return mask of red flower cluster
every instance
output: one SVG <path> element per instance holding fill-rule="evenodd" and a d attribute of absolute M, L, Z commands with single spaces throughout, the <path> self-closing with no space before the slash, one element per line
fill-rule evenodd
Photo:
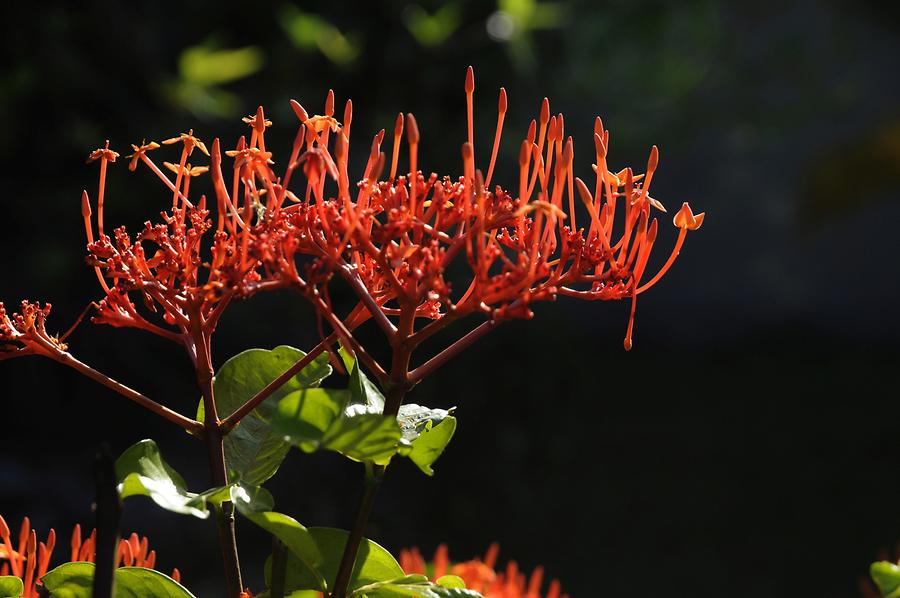
<path fill-rule="evenodd" d="M 57 539 L 55 530 L 51 529 L 45 542 L 39 542 L 28 517 L 24 518 L 20 527 L 18 543 L 14 545 L 10 530 L 4 518 L 0 515 L 0 576 L 13 575 L 23 580 L 24 588 L 23 598 L 35 598 L 39 596 L 40 579 L 47 572 Z M 154 569 L 156 561 L 156 552 L 149 549 L 147 538 L 133 533 L 129 538 L 120 540 L 118 556 L 116 566 L 133 566 Z M 73 529 L 69 562 L 95 562 L 95 532 L 83 539 L 80 525 L 76 525 Z M 180 582 L 180 571 L 174 568 L 171 577 Z"/>
<path fill-rule="evenodd" d="M 474 78 L 470 69 L 465 86 L 469 118 L 468 139 L 462 146 L 463 177 L 427 175 L 418 169 L 419 130 L 413 115 L 397 115 L 388 176 L 381 178 L 388 160 L 382 151 L 383 129 L 372 139 L 367 164 L 359 182 L 352 184 L 348 171 L 352 102 L 347 102 L 342 123 L 334 118 L 334 93 L 328 94 L 324 114 L 310 117 L 296 101 L 291 104 L 301 123 L 283 175 L 276 176 L 264 136 L 269 125 L 262 108 L 244 120 L 252 127 L 249 143 L 243 138 L 226 155 L 234 159 L 230 191 L 222 172 L 222 158 L 218 140 L 213 141 L 210 167 L 192 167 L 187 161 L 195 148 L 207 154 L 205 145 L 190 132 L 162 143 L 182 143 L 180 163 L 164 163 L 176 175 L 174 183 L 146 155 L 160 145 L 153 142 L 135 146 L 129 168 L 143 161 L 173 193 L 173 205 L 160 224 L 148 224 L 133 238 L 121 227 L 110 238 L 102 231 L 106 165 L 118 156 L 105 146 L 90 155 L 101 162 L 97 223 L 99 238 L 93 239 L 88 196 L 83 197 L 90 263 L 96 267 L 106 293 L 95 321 L 117 326 L 135 326 L 177 340 L 178 333 L 140 316 L 131 297 L 138 294 L 152 311 L 161 309 L 165 322 L 186 332 L 195 317 L 211 328 L 230 298 L 269 288 L 294 287 L 311 297 L 318 308 L 328 309 L 326 283 L 335 272 L 357 290 L 368 314 L 358 311 L 349 329 L 372 315 L 387 332 L 395 330 L 391 318 L 410 311 L 417 318 L 454 320 L 478 312 L 495 321 L 531 317 L 530 304 L 562 295 L 591 300 L 632 300 L 658 282 L 677 257 L 687 231 L 699 228 L 704 219 L 684 204 L 673 220 L 681 231 L 668 261 L 647 281 L 645 275 L 659 226 L 651 211 L 665 209 L 648 191 L 659 161 L 655 146 L 643 174 L 625 168 L 613 173 L 607 163 L 610 134 L 597 117 L 593 132 L 596 181 L 591 186 L 573 175 L 574 151 L 562 114 L 552 115 L 546 98 L 520 147 L 517 195 L 491 185 L 507 104 L 506 92 L 500 89 L 498 124 L 487 177 L 475 166 L 472 112 Z M 217 217 L 214 227 L 204 195 L 195 205 L 189 198 L 190 181 L 209 170 L 216 197 Z M 306 177 L 306 190 L 298 195 L 287 189 L 295 170 L 301 166 Z M 408 147 L 409 174 L 397 174 L 404 128 Z M 624 346 L 631 348 L 633 309 Z M 213 230 L 209 250 L 202 248 L 201 238 Z M 468 265 L 468 274 L 460 278 L 457 262 Z M 325 189 L 329 178 L 337 183 L 334 194 Z"/>
<path fill-rule="evenodd" d="M 490 546 L 483 559 L 477 557 L 468 561 L 452 564 L 449 558 L 447 546 L 443 544 L 438 547 L 430 564 L 426 562 L 417 548 L 402 550 L 400 556 L 401 567 L 408 574 L 426 574 L 430 569 L 432 581 L 448 574 L 455 575 L 463 579 L 467 588 L 477 591 L 487 598 L 568 598 L 567 594 L 561 594 L 561 586 L 558 580 L 552 580 L 544 594 L 541 590 L 544 579 L 544 571 L 542 567 L 536 567 L 528 577 L 520 571 L 515 561 L 509 561 L 504 571 L 496 571 L 499 545 L 495 543 Z"/>
<path fill-rule="evenodd" d="M 59 338 L 48 333 L 45 326 L 46 319 L 52 309 L 49 303 L 41 307 L 39 303 L 34 303 L 27 301 L 22 301 L 20 311 L 9 314 L 5 308 L 4 304 L 0 301 L 0 360 L 18 356 L 37 354 L 42 355 L 51 355 L 58 351 L 64 351 L 66 347 L 65 343 Z"/>

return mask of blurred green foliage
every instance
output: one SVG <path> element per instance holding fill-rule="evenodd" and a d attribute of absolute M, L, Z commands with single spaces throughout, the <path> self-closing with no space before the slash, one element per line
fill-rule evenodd
<path fill-rule="evenodd" d="M 199 117 L 213 116 L 222 118 L 234 116 L 239 112 L 240 98 L 233 93 L 222 89 L 219 86 L 239 80 L 256 73 L 264 67 L 265 59 L 262 48 L 251 46 L 233 49 L 219 49 L 211 44 L 189 47 L 183 50 L 178 59 L 178 80 L 170 86 L 172 100 Z"/>
<path fill-rule="evenodd" d="M 314 13 L 304 12 L 290 4 L 284 4 L 279 13 L 279 22 L 296 48 L 308 51 L 316 49 L 337 66 L 347 66 L 354 62 L 362 50 L 362 45 L 358 35 L 353 33 L 345 35 L 335 26 L 326 19 Z"/>

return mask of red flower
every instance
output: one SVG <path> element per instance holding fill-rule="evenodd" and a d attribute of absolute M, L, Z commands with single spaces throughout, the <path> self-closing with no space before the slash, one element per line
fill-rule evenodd
<path fill-rule="evenodd" d="M 527 576 L 519 570 L 516 561 L 509 561 L 503 571 L 497 571 L 497 558 L 499 551 L 499 545 L 495 543 L 490 546 L 483 559 L 477 557 L 465 562 L 453 563 L 449 559 L 447 546 L 443 544 L 438 547 L 430 564 L 425 562 L 417 548 L 400 550 L 400 565 L 407 574 L 426 574 L 430 572 L 433 581 L 447 574 L 455 575 L 463 579 L 467 588 L 480 592 L 486 598 L 568 598 L 566 594 L 561 594 L 561 584 L 555 579 L 550 582 L 544 594 L 541 590 L 544 578 L 544 571 L 542 567 L 538 567 Z"/>
<path fill-rule="evenodd" d="M 45 542 L 38 542 L 35 530 L 32 530 L 28 516 L 24 518 L 21 525 L 17 544 L 13 543 L 10 530 L 4 518 L 0 515 L 0 576 L 13 575 L 23 580 L 24 588 L 23 598 L 35 598 L 39 597 L 40 578 L 47 572 L 57 539 L 55 530 L 51 529 Z M 149 549 L 147 538 L 133 533 L 129 538 L 120 540 L 116 566 L 133 566 L 154 569 L 156 562 L 156 552 Z M 72 534 L 70 559 L 66 562 L 95 562 L 96 532 L 92 532 L 87 538 L 83 538 L 80 525 L 75 525 Z M 177 568 L 172 571 L 171 577 L 180 582 L 180 573 Z"/>

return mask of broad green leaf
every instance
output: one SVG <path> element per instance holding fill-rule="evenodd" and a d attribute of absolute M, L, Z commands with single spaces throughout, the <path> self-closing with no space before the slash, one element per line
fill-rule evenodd
<path fill-rule="evenodd" d="M 195 598 L 190 592 L 173 579 L 155 570 L 137 567 L 121 567 L 115 570 L 114 598 Z M 72 562 L 60 566 L 49 572 L 40 579 L 52 598 L 91 598 L 94 570 L 94 563 Z"/>
<path fill-rule="evenodd" d="M 71 562 L 59 566 L 45 574 L 41 579 L 42 584 L 49 591 L 52 598 L 91 598 L 95 564 L 84 562 Z"/>
<path fill-rule="evenodd" d="M 252 485 L 261 484 L 275 474 L 291 446 L 278 434 L 273 433 L 270 427 L 270 421 L 280 400 L 289 394 L 298 390 L 317 387 L 332 371 L 327 355 L 323 353 L 271 395 L 226 436 L 224 442 L 226 464 L 230 471 L 231 479 L 240 479 Z M 217 411 L 220 418 L 224 418 L 236 411 L 258 392 L 306 355 L 303 351 L 287 346 L 279 346 L 272 350 L 252 349 L 243 352 L 228 360 L 216 374 L 214 389 Z M 203 422 L 204 410 L 202 400 L 198 409 L 198 420 Z"/>
<path fill-rule="evenodd" d="M 453 435 L 457 426 L 456 418 L 452 416 L 447 416 L 432 428 L 430 420 L 426 427 L 412 443 L 411 449 L 405 455 L 427 475 L 432 476 L 434 472 L 431 466 L 443 452 Z"/>
<path fill-rule="evenodd" d="M 317 388 L 292 392 L 282 399 L 278 404 L 272 418 L 272 429 L 286 440 L 309 452 L 317 450 L 327 430 L 340 415 L 350 396 L 348 391 Z"/>
<path fill-rule="evenodd" d="M 294 591 L 288 591 L 284 594 L 284 598 L 322 598 L 322 593 L 316 590 L 296 590 Z M 271 598 L 270 590 L 267 590 L 255 595 L 255 598 Z"/>
<path fill-rule="evenodd" d="M 22 580 L 15 576 L 0 576 L 0 598 L 18 598 L 24 593 L 24 586 Z"/>
<path fill-rule="evenodd" d="M 364 413 L 357 415 L 340 417 L 330 426 L 321 442 L 322 448 L 338 452 L 354 460 L 364 462 L 373 462 L 379 465 L 386 465 L 397 451 L 398 444 L 401 439 L 401 431 L 395 419 L 385 417 L 379 414 Z"/>
<path fill-rule="evenodd" d="M 209 512 L 204 504 L 196 502 L 197 495 L 187 491 L 184 479 L 163 460 L 156 444 L 153 440 L 145 439 L 128 448 L 116 461 L 115 468 L 119 494 L 122 499 L 137 495 L 147 496 L 163 508 L 177 513 L 190 515 L 203 519 L 209 517 Z"/>
<path fill-rule="evenodd" d="M 445 576 L 440 579 L 445 583 L 432 583 L 424 575 L 408 575 L 392 580 L 373 583 L 358 588 L 350 594 L 351 598 L 393 598 L 406 597 L 429 598 L 481 598 L 481 594 L 472 590 L 467 590 L 461 578 L 454 576 Z"/>
<path fill-rule="evenodd" d="M 884 598 L 900 598 L 900 565 L 885 561 L 880 561 L 872 564 L 870 568 L 870 574 Z"/>
<path fill-rule="evenodd" d="M 297 560 L 292 552 L 288 552 L 286 583 L 287 591 L 318 589 L 318 579 L 324 578 L 329 586 L 334 582 L 348 535 L 348 531 L 331 528 L 314 527 L 308 529 L 318 547 L 323 559 L 317 568 L 318 576 L 313 576 L 307 566 Z M 403 570 L 390 553 L 378 544 L 368 539 L 362 539 L 352 575 L 348 587 L 351 592 L 360 587 L 373 583 L 395 579 L 405 576 Z M 271 558 L 266 563 L 265 575 L 267 586 L 271 575 Z"/>
<path fill-rule="evenodd" d="M 295 568 L 302 569 L 314 580 L 314 584 L 305 589 L 315 589 L 324 591 L 327 587 L 327 581 L 318 573 L 323 563 L 323 557 L 315 540 L 308 529 L 291 517 L 281 513 L 270 511 L 259 513 L 243 513 L 246 517 L 279 539 L 287 548 Z"/>
<path fill-rule="evenodd" d="M 401 434 L 397 422 L 378 414 L 368 413 L 365 406 L 359 405 L 346 406 L 352 394 L 346 390 L 310 389 L 291 393 L 278 404 L 277 411 L 272 420 L 273 430 L 281 434 L 289 441 L 307 452 L 323 449 L 336 451 L 354 460 L 386 464 L 396 451 Z"/>
<path fill-rule="evenodd" d="M 358 362 L 354 354 L 342 346 L 338 351 L 349 374 L 348 386 L 351 404 L 360 404 L 368 406 L 371 413 L 383 413 L 385 398 L 378 388 L 365 374 L 358 366 Z"/>

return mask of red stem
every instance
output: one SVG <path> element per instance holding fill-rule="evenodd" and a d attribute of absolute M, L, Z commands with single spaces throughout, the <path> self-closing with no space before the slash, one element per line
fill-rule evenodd
<path fill-rule="evenodd" d="M 109 388 L 156 414 L 174 423 L 192 434 L 199 434 L 203 429 L 203 425 L 195 420 L 186 417 L 156 402 L 142 394 L 101 373 L 80 361 L 67 352 L 57 350 L 49 354 L 55 360 L 74 369 L 80 373 Z"/>

